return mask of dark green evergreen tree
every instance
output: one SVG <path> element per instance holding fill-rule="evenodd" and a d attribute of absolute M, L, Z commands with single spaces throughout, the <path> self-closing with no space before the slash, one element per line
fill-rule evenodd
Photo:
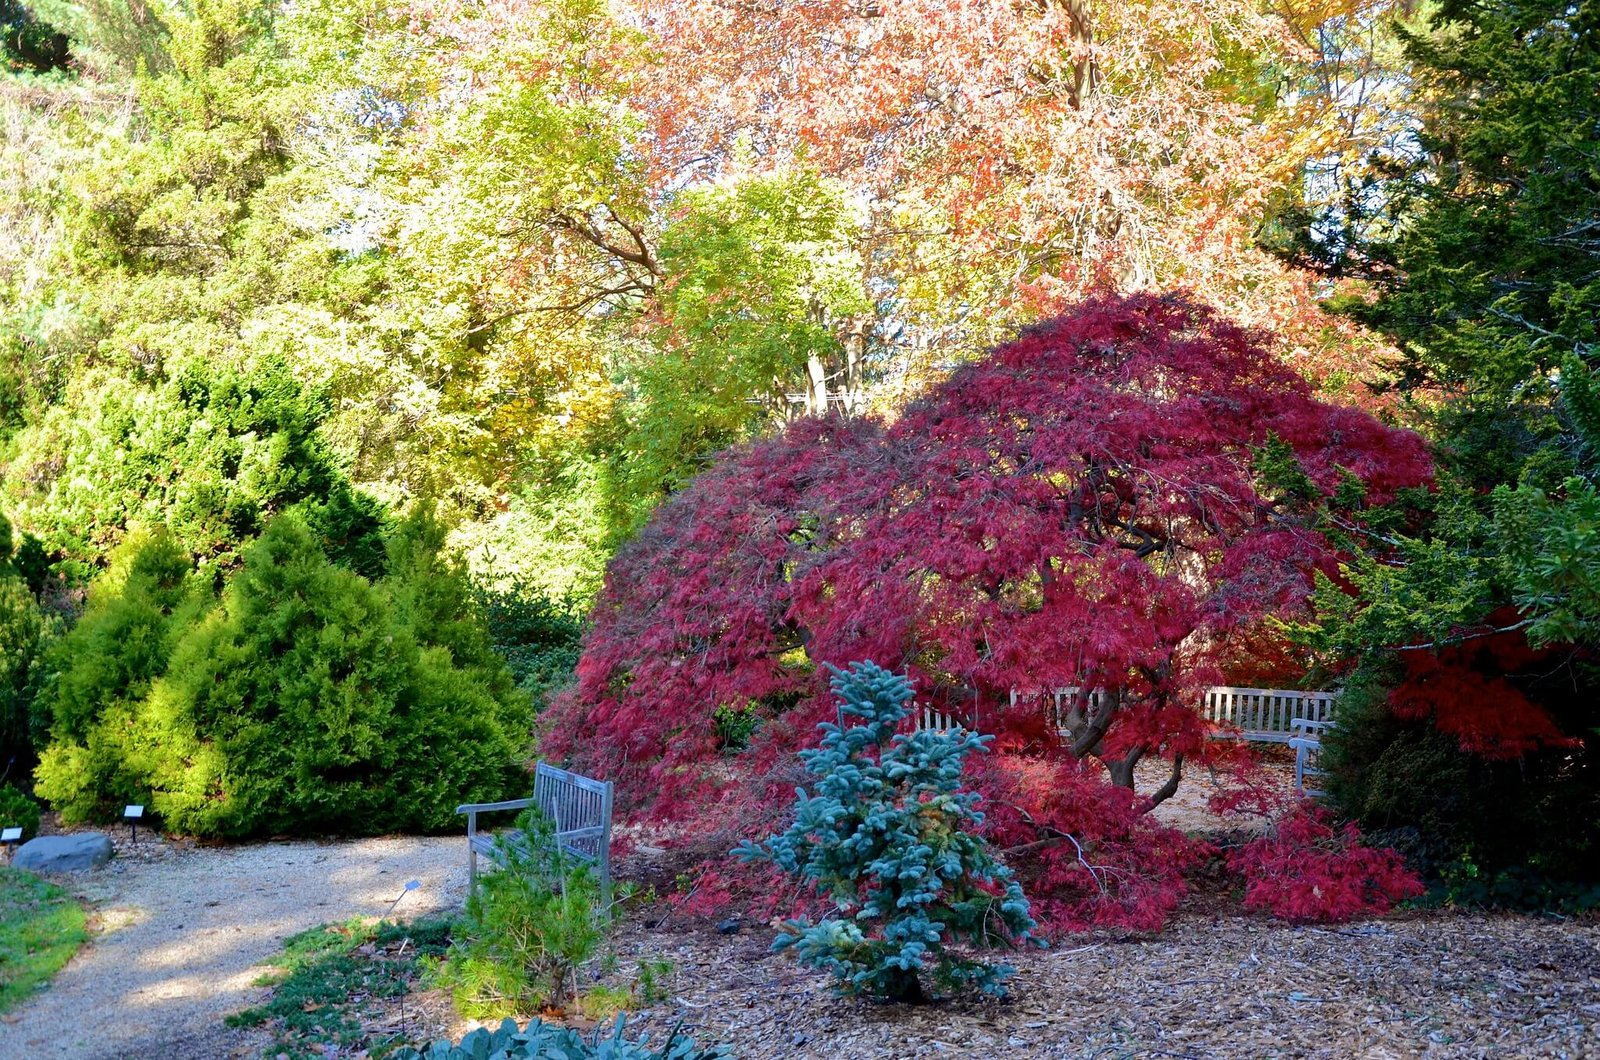
<path fill-rule="evenodd" d="M 1372 238 L 1351 248 L 1354 268 L 1371 279 L 1380 297 L 1357 312 L 1400 343 L 1403 353 L 1400 386 L 1435 410 L 1440 444 L 1452 470 L 1478 486 L 1494 486 L 1527 472 L 1549 484 L 1570 467 L 1569 428 L 1555 399 L 1561 376 L 1591 366 L 1600 318 L 1600 175 L 1594 161 L 1600 151 L 1600 4 L 1587 0 L 1443 0 L 1424 32 L 1404 32 L 1421 120 L 1416 161 L 1380 185 L 1387 223 L 1366 229 Z"/>
<path fill-rule="evenodd" d="M 1600 761 L 1591 745 L 1600 723 L 1600 429 L 1596 362 L 1600 344 L 1600 5 L 1594 0 L 1442 0 L 1420 27 L 1402 31 L 1418 120 L 1415 156 L 1378 180 L 1369 199 L 1382 205 L 1335 262 L 1338 269 L 1367 278 L 1377 298 L 1348 305 L 1352 313 L 1391 336 L 1402 351 L 1395 382 L 1411 411 L 1431 427 L 1439 457 L 1439 490 L 1370 547 L 1349 573 L 1358 595 L 1325 581 L 1318 597 L 1323 623 L 1313 639 L 1336 657 L 1359 657 L 1346 728 L 1332 735 L 1333 792 L 1370 827 L 1412 832 L 1424 865 L 1477 879 L 1472 893 L 1489 900 L 1539 903 L 1600 872 Z M 1531 870 L 1567 879 L 1560 887 L 1493 882 Z M 1487 837 L 1482 826 L 1505 813 L 1524 825 Z M 1469 777 L 1471 794 L 1448 791 Z M 1443 735 L 1418 737 L 1419 723 Z"/>
<path fill-rule="evenodd" d="M 1405 548 L 1406 574 L 1368 571 L 1369 599 L 1384 617 L 1373 643 L 1444 639 L 1488 629 L 1488 615 L 1510 603 L 1520 607 L 1534 643 L 1599 644 L 1600 529 L 1584 513 L 1595 511 L 1600 432 L 1595 359 L 1600 349 L 1600 139 L 1600 3 L 1535 0 L 1525 3 L 1443 0 L 1423 31 L 1403 31 L 1422 118 L 1416 162 L 1380 185 L 1388 220 L 1351 247 L 1345 264 L 1371 280 L 1378 298 L 1351 310 L 1395 339 L 1403 352 L 1398 386 L 1434 429 L 1444 490 L 1433 502 L 1430 536 Z"/>
<path fill-rule="evenodd" d="M 0 513 L 0 780 L 23 784 L 35 758 L 36 733 L 33 706 L 43 675 L 43 657 L 54 624 L 39 606 L 29 579 L 28 547 L 18 541 L 7 518 Z"/>
<path fill-rule="evenodd" d="M 11 70 L 42 74 L 67 69 L 71 55 L 67 36 L 48 23 L 41 20 L 25 5 L 16 0 L 0 0 L 0 71 Z"/>

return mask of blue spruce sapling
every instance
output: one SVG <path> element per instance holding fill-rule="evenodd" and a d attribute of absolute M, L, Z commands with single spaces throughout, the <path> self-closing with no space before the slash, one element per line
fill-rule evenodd
<path fill-rule="evenodd" d="M 922 1001 L 924 974 L 940 992 L 972 987 L 999 997 L 1013 969 L 950 952 L 951 944 L 1012 947 L 1035 938 L 1028 902 L 1008 869 L 998 863 L 976 831 L 983 819 L 977 794 L 960 788 L 963 762 L 968 752 L 986 751 L 989 738 L 960 730 L 899 733 L 913 694 L 909 679 L 862 661 L 843 671 L 833 667 L 832 690 L 841 702 L 841 725 L 823 723 L 821 747 L 799 752 L 808 772 L 818 778 L 814 796 L 799 788 L 794 824 L 759 844 L 746 841 L 732 852 L 746 862 L 767 861 L 810 883 L 834 902 L 840 915 L 814 924 L 806 919 L 788 920 L 773 949 L 793 948 L 803 963 L 830 971 L 844 992 L 897 1001 Z M 843 729 L 843 714 L 854 715 L 864 723 Z"/>

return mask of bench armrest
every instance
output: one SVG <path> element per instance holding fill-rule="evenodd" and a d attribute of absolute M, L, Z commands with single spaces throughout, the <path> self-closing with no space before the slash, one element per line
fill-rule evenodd
<path fill-rule="evenodd" d="M 525 809 L 534 802 L 531 798 L 488 803 L 464 804 L 458 807 L 456 813 L 467 815 L 467 835 L 470 843 L 477 834 L 477 813 L 482 812 Z"/>
<path fill-rule="evenodd" d="M 471 813 L 518 809 L 524 809 L 530 806 L 534 800 L 530 798 L 489 803 L 463 804 L 456 809 L 457 815 Z"/>

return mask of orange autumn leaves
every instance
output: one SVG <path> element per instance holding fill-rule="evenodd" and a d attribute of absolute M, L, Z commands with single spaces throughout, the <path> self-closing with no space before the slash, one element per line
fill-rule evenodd
<path fill-rule="evenodd" d="M 453 43 L 450 55 L 480 79 L 520 77 L 558 83 L 564 95 L 613 97 L 629 164 L 648 190 L 656 231 L 671 222 L 674 195 L 705 183 L 810 170 L 838 186 L 863 212 L 858 238 L 864 285 L 878 301 L 869 327 L 894 364 L 888 374 L 914 379 L 1094 290 L 1184 289 L 1244 322 L 1274 329 L 1311 378 L 1367 373 L 1372 343 L 1322 314 L 1310 282 L 1255 245 L 1254 236 L 1275 195 L 1294 195 L 1305 153 L 1326 140 L 1306 133 L 1331 113 L 1332 103 L 1292 89 L 1312 61 L 1305 23 L 1338 11 L 1265 11 L 1247 0 L 949 2 L 943 0 L 507 0 L 418 4 L 424 22 Z M 495 62 L 528 35 L 555 41 L 535 63 Z"/>

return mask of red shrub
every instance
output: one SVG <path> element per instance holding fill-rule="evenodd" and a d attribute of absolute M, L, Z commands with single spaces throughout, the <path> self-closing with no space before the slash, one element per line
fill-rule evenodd
<path fill-rule="evenodd" d="M 1492 760 L 1513 760 L 1544 749 L 1575 746 L 1580 742 L 1564 735 L 1548 712 L 1505 676 L 1555 668 L 1567 648 L 1533 649 L 1521 630 L 1512 630 L 1433 650 L 1411 650 L 1401 653 L 1406 667 L 1405 679 L 1390 693 L 1389 706 L 1395 716 L 1408 721 L 1432 720 L 1440 732 L 1455 738 L 1463 752 Z M 1503 611 L 1489 617 L 1491 621 L 1509 622 L 1515 615 Z"/>
<path fill-rule="evenodd" d="M 1394 849 L 1363 847 L 1359 829 L 1352 823 L 1337 828 L 1326 812 L 1303 802 L 1275 821 L 1269 833 L 1229 852 L 1228 867 L 1246 878 L 1245 906 L 1294 921 L 1343 922 L 1360 915 L 1386 913 L 1396 902 L 1421 895 L 1425 890 L 1419 878 L 1406 867 Z"/>
<path fill-rule="evenodd" d="M 1145 812 L 1149 801 L 1126 788 L 1108 785 L 1098 764 L 1001 754 L 979 765 L 985 770 L 976 785 L 986 792 L 985 812 L 987 837 L 1001 850 L 1009 850 L 1044 936 L 1099 927 L 1151 932 L 1159 929 L 1187 891 L 1184 874 L 1213 852 L 1210 846 L 1158 821 Z"/>

